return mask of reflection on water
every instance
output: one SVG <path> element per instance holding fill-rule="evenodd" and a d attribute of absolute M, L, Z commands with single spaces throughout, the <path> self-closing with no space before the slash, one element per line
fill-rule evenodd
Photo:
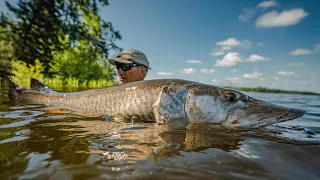
<path fill-rule="evenodd" d="M 100 118 L 89 118 L 68 114 L 47 114 L 35 107 L 29 106 L 12 107 L 6 96 L 6 89 L 0 89 L 0 179 L 139 179 L 253 179 L 320 179 L 320 136 L 320 110 L 320 97 L 316 96 L 287 95 L 258 93 L 251 93 L 250 95 L 276 104 L 306 109 L 308 113 L 302 118 L 257 130 L 233 130 L 210 124 L 189 124 L 186 130 L 170 130 L 164 125 L 159 125 L 151 123 L 127 122 L 116 122 Z"/>

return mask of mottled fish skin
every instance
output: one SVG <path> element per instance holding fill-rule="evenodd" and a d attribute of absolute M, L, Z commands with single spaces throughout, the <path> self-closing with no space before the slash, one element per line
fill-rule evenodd
<path fill-rule="evenodd" d="M 248 96 L 240 92 L 229 89 L 225 89 L 210 85 L 189 81 L 176 79 L 154 80 L 139 81 L 102 89 L 96 89 L 79 92 L 65 93 L 54 91 L 35 79 L 31 90 L 27 90 L 20 92 L 15 91 L 16 85 L 7 77 L 10 88 L 9 92 L 11 99 L 17 103 L 32 104 L 45 104 L 72 111 L 74 113 L 86 116 L 94 116 L 107 115 L 124 120 L 135 119 L 146 122 L 166 123 L 170 121 L 189 123 L 216 123 L 234 127 L 253 128 L 258 128 L 272 124 L 297 118 L 304 115 L 306 111 L 274 105 Z"/>
<path fill-rule="evenodd" d="M 57 107 L 71 110 L 83 115 L 90 116 L 108 115 L 117 116 L 127 119 L 134 117 L 142 121 L 156 122 L 152 110 L 152 106 L 161 93 L 163 87 L 168 85 L 173 82 L 177 84 L 186 85 L 193 82 L 178 80 L 158 80 L 156 81 L 140 81 L 129 83 L 123 85 L 100 89 L 96 89 L 79 92 L 65 93 L 51 91 L 47 91 L 44 89 L 40 91 L 27 90 L 20 92 L 15 101 L 18 103 L 31 104 L 44 104 L 57 106 Z"/>

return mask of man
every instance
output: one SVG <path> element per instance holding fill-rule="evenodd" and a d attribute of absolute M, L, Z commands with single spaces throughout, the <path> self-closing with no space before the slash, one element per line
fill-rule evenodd
<path fill-rule="evenodd" d="M 109 59 L 109 63 L 116 66 L 120 82 L 120 84 L 131 82 L 144 80 L 145 77 L 149 68 L 149 63 L 144 53 L 138 50 L 134 49 L 128 49 L 119 54 L 116 58 Z"/>
<path fill-rule="evenodd" d="M 138 50 L 134 49 L 128 49 L 119 54 L 116 58 L 113 58 L 108 60 L 110 64 L 115 65 L 117 69 L 120 82 L 120 84 L 131 82 L 144 80 L 145 77 L 149 68 L 149 63 L 144 53 Z M 17 87 L 16 90 L 18 91 L 22 91 L 27 89 L 27 88 L 23 86 L 21 87 Z"/>

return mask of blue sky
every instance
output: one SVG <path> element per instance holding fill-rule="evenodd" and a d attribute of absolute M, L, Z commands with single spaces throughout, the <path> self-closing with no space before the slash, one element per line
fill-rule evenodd
<path fill-rule="evenodd" d="M 118 45 L 124 49 L 135 48 L 144 52 L 149 60 L 153 71 L 149 71 L 147 79 L 178 78 L 191 80 L 221 86 L 239 86 L 254 87 L 261 86 L 271 88 L 320 92 L 320 13 L 318 9 L 320 1 L 312 0 L 265 0 L 203 0 L 199 1 L 183 0 L 164 0 L 160 1 L 140 0 L 111 0 L 109 6 L 101 9 L 101 16 L 106 20 L 112 22 L 115 29 L 119 30 L 124 39 L 118 41 Z M 4 0 L 0 0 L 0 10 L 4 9 Z"/>

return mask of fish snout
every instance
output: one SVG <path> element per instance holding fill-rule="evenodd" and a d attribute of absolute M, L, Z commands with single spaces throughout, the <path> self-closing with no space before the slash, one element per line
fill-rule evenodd
<path fill-rule="evenodd" d="M 302 117 L 306 112 L 306 111 L 299 109 L 295 109 L 291 108 L 287 110 L 288 111 L 284 113 L 279 116 L 275 118 L 280 122 L 286 121 Z"/>
<path fill-rule="evenodd" d="M 306 111 L 299 109 L 295 109 L 291 108 L 290 110 L 289 108 L 289 113 L 292 113 L 295 117 L 296 118 L 302 117 L 306 112 Z"/>

